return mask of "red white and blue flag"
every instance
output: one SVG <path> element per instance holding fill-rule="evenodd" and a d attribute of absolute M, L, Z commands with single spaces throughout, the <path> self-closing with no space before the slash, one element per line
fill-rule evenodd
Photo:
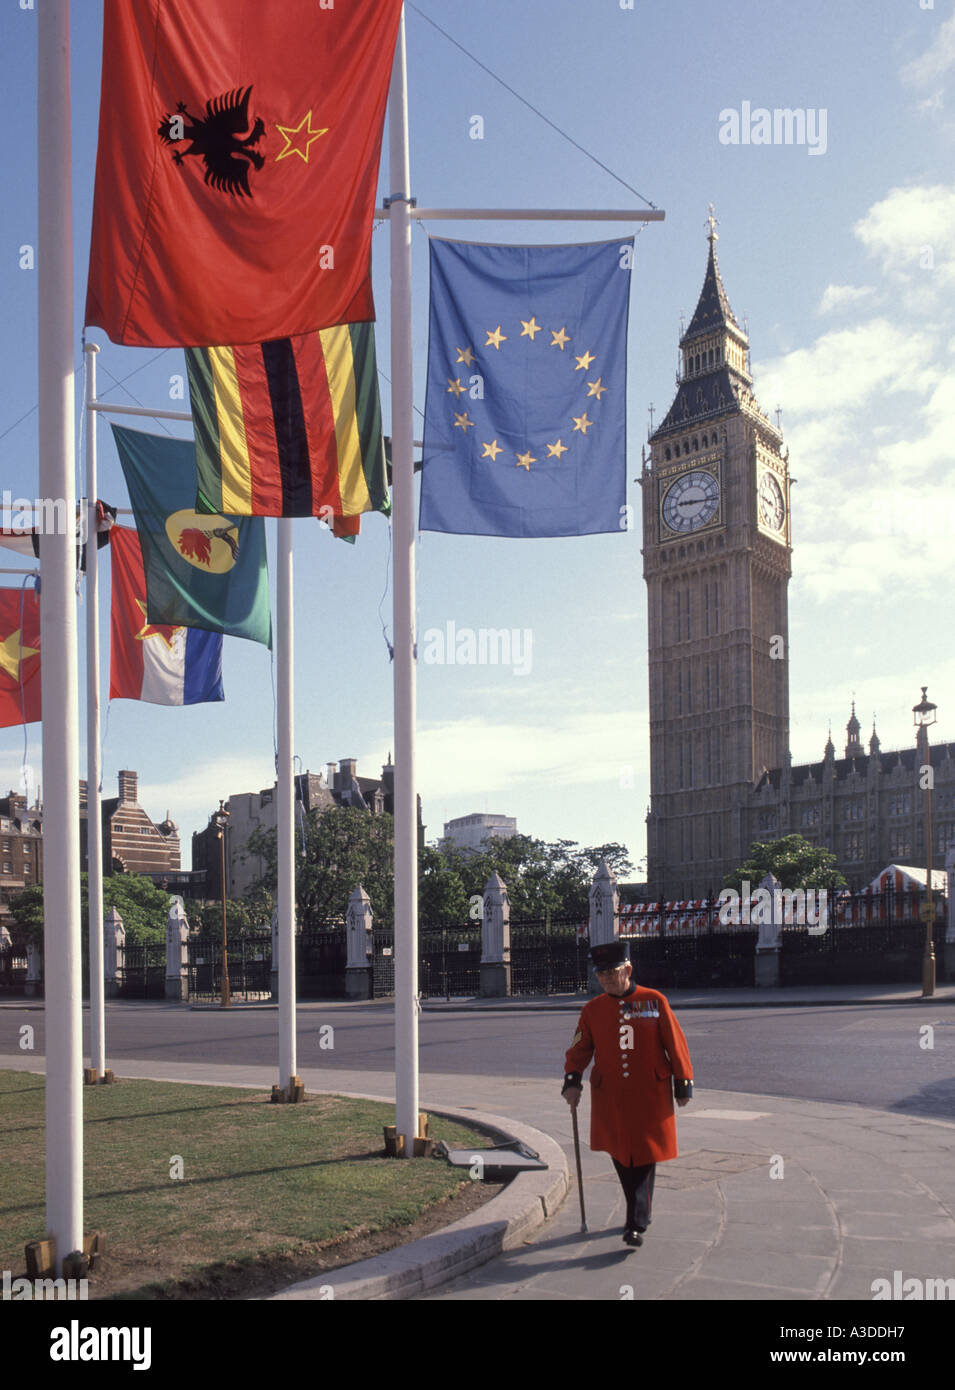
<path fill-rule="evenodd" d="M 164 705 L 185 705 L 224 700 L 221 677 L 222 635 L 202 629 L 150 624 L 146 614 L 146 583 L 139 538 L 136 529 L 114 525 L 110 533 L 112 591 L 110 699 L 126 698 Z"/>

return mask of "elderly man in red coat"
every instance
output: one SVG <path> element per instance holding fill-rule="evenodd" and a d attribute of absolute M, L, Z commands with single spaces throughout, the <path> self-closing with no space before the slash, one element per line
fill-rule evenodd
<path fill-rule="evenodd" d="M 693 1090 L 691 1059 L 684 1035 L 663 994 L 634 985 L 624 943 L 615 942 L 593 947 L 590 954 L 603 992 L 583 1007 L 574 1039 L 565 1059 L 564 1097 L 574 1110 L 582 1095 L 582 1074 L 592 1059 L 591 1088 L 591 1149 L 610 1153 L 626 1198 L 625 1244 L 639 1246 L 650 1220 L 656 1163 L 677 1157 L 677 1142 L 673 1098 L 680 1107 L 687 1105 Z"/>

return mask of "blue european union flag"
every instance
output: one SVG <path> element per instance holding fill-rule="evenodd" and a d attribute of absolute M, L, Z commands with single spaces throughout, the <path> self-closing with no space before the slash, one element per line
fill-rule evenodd
<path fill-rule="evenodd" d="M 431 239 L 430 332 L 419 526 L 421 530 L 513 537 L 551 537 L 625 531 L 626 475 L 626 347 L 633 238 L 596 244 L 524 246 L 475 244 Z"/>

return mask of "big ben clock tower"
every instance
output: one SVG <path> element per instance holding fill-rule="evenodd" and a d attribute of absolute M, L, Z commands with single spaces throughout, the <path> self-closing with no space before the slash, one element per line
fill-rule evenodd
<path fill-rule="evenodd" d="M 716 220 L 710 207 L 708 263 L 699 302 L 680 343 L 682 362 L 676 397 L 661 425 L 652 433 L 642 473 L 644 570 L 649 608 L 650 812 L 648 818 L 648 886 L 652 898 L 701 898 L 719 890 L 724 875 L 739 864 L 748 850 L 741 811 L 762 771 L 783 768 L 789 751 L 787 586 L 790 576 L 790 478 L 781 433 L 758 408 L 749 371 L 747 336 L 734 317 L 721 280 L 716 254 Z"/>

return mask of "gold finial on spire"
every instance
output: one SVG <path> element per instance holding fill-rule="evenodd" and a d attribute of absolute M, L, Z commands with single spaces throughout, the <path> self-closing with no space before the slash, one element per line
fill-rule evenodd
<path fill-rule="evenodd" d="M 708 236 L 711 246 L 718 240 L 718 235 L 716 228 L 718 224 L 718 220 L 715 215 L 715 210 L 712 201 L 709 205 L 709 215 L 707 221 L 709 229 Z"/>

